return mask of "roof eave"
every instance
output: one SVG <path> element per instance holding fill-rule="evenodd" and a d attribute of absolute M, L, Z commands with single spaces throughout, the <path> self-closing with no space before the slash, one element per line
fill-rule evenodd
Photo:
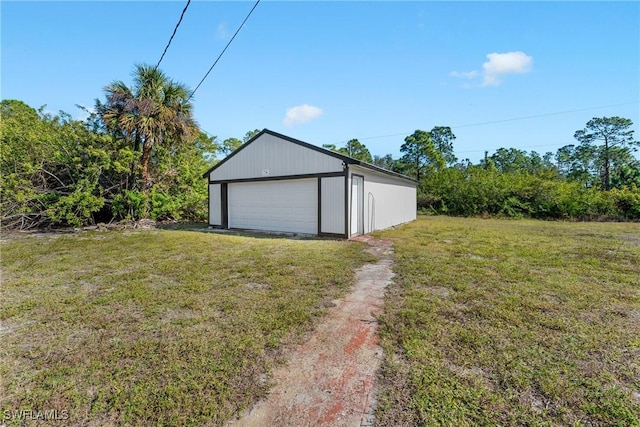
<path fill-rule="evenodd" d="M 321 147 L 316 146 L 300 140 L 264 128 L 264 129 L 250 139 L 231 153 L 226 157 L 215 165 L 201 176 L 206 179 L 208 175 L 262 135 L 266 133 L 271 135 L 288 141 L 296 144 L 325 154 L 341 160 L 346 164 L 351 164 L 356 165 L 406 180 L 415 183 L 419 182 L 405 175 L 384 169 L 379 167 L 341 154 Z"/>

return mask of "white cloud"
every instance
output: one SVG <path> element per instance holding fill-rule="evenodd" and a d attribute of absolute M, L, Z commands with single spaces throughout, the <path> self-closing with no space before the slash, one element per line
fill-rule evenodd
<path fill-rule="evenodd" d="M 284 125 L 288 127 L 291 127 L 297 124 L 305 123 L 320 117 L 323 113 L 323 109 L 307 104 L 302 104 L 304 105 L 295 106 L 287 109 L 285 117 L 283 121 Z"/>
<path fill-rule="evenodd" d="M 469 80 L 482 76 L 482 81 L 479 86 L 499 86 L 502 82 L 502 77 L 509 74 L 521 74 L 531 72 L 534 58 L 519 51 L 514 52 L 498 53 L 494 52 L 486 55 L 488 60 L 482 66 L 482 73 L 475 70 L 465 72 L 451 71 L 450 76 L 458 78 L 463 78 Z"/>
<path fill-rule="evenodd" d="M 484 75 L 483 86 L 499 85 L 501 76 L 509 74 L 520 74 L 530 72 L 532 68 L 533 58 L 520 51 L 515 52 L 499 53 L 491 53 L 487 55 L 488 61 L 483 64 Z"/>

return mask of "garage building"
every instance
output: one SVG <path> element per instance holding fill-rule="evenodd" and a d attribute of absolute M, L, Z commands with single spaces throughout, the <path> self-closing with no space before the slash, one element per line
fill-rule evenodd
<path fill-rule="evenodd" d="M 310 144 L 264 129 L 203 175 L 209 182 L 209 225 L 220 228 L 284 232 L 325 236 L 338 236 L 347 238 L 411 221 L 416 218 L 416 182 L 410 178 Z"/>

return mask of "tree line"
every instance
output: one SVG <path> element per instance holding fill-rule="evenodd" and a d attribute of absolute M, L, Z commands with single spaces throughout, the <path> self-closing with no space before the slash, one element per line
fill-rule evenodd
<path fill-rule="evenodd" d="M 37 110 L 18 100 L 1 100 L 0 105 L 0 134 L 2 150 L 0 160 L 0 218 L 3 228 L 26 229 L 59 225 L 76 226 L 121 220 L 156 219 L 203 220 L 207 218 L 207 184 L 201 175 L 215 162 L 216 153 L 232 150 L 236 141 L 217 142 L 216 137 L 201 132 L 193 117 L 189 88 L 171 79 L 156 67 L 140 64 L 134 68 L 132 86 L 116 80 L 105 87 L 104 100 L 97 100 L 93 109 L 84 109 L 88 117 L 82 120 L 74 119 L 69 113 L 50 114 L 42 107 Z"/>
<path fill-rule="evenodd" d="M 204 221 L 207 217 L 207 182 L 201 175 L 220 158 L 229 154 L 258 133 L 258 129 L 250 130 L 241 138 L 228 138 L 222 141 L 201 131 L 193 117 L 189 89 L 153 66 L 135 65 L 132 85 L 116 80 L 105 87 L 103 100 L 96 99 L 94 109 L 84 109 L 87 119 L 74 119 L 69 113 L 50 114 L 43 107 L 36 109 L 18 100 L 1 100 L 0 105 L 0 220 L 3 228 L 25 229 L 60 225 L 75 226 L 122 220 L 136 220 L 145 218 Z M 583 219 L 595 218 L 640 219 L 640 163 L 632 154 L 639 144 L 634 140 L 631 120 L 618 117 L 593 118 L 574 135 L 577 143 L 543 155 L 511 148 L 501 148 L 475 165 L 468 160 L 458 161 L 452 147 L 456 137 L 449 127 L 437 126 L 429 131 L 418 130 L 406 137 L 400 149 L 401 157 L 371 155 L 367 147 L 356 139 L 351 139 L 344 146 L 324 145 L 329 149 L 380 167 L 410 176 L 418 181 L 418 208 L 429 212 L 457 215 L 493 215 Z"/>
<path fill-rule="evenodd" d="M 529 152 L 513 148 L 501 148 L 491 155 L 487 152 L 482 160 L 475 165 L 467 159 L 459 161 L 454 154 L 453 144 L 456 138 L 450 127 L 437 126 L 429 131 L 418 130 L 405 138 L 400 150 L 402 156 L 395 160 L 390 154 L 372 157 L 367 147 L 356 139 L 349 140 L 345 146 L 325 145 L 326 148 L 411 177 L 418 181 L 418 209 L 432 213 L 467 216 L 480 215 L 586 220 L 591 219 L 640 220 L 640 161 L 633 155 L 640 143 L 634 139 L 631 120 L 619 117 L 602 117 L 589 120 L 584 128 L 575 132 L 576 143 L 561 147 L 556 153 L 548 152 L 542 155 L 534 151 Z"/>
<path fill-rule="evenodd" d="M 242 139 L 229 138 L 222 141 L 201 131 L 193 116 L 189 88 L 173 80 L 156 67 L 142 64 L 134 66 L 132 85 L 117 80 L 104 87 L 104 100 L 96 99 L 94 109 L 81 108 L 88 118 L 76 119 L 66 112 L 54 114 L 45 111 L 45 106 L 36 109 L 18 100 L 1 100 L 0 105 L 0 220 L 3 228 L 24 229 L 58 226 L 80 226 L 112 221 L 145 219 L 206 221 L 208 214 L 207 181 L 201 177 L 219 158 L 227 155 L 258 133 L 258 128 L 247 132 Z"/>

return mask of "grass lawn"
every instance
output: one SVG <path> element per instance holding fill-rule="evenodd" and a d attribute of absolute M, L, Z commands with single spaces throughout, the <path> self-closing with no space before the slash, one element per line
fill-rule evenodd
<path fill-rule="evenodd" d="M 418 425 L 476 426 L 515 425 L 640 426 L 640 225 L 625 223 L 580 223 L 423 217 L 416 222 L 378 235 L 395 240 L 395 283 L 386 296 L 385 314 L 381 321 L 381 339 L 385 354 L 378 400 L 377 424 L 383 426 Z"/>
<path fill-rule="evenodd" d="M 9 415 L 17 411 L 32 411 L 26 417 L 37 417 L 38 411 L 67 419 L 51 425 L 221 425 L 267 392 L 266 372 L 282 359 L 284 349 L 299 340 L 319 318 L 331 300 L 343 294 L 353 282 L 354 268 L 372 259 L 357 242 L 263 238 L 169 230 L 130 230 L 12 238 L 2 241 L 2 282 L 0 297 L 0 424 L 22 425 L 25 417 Z"/>

